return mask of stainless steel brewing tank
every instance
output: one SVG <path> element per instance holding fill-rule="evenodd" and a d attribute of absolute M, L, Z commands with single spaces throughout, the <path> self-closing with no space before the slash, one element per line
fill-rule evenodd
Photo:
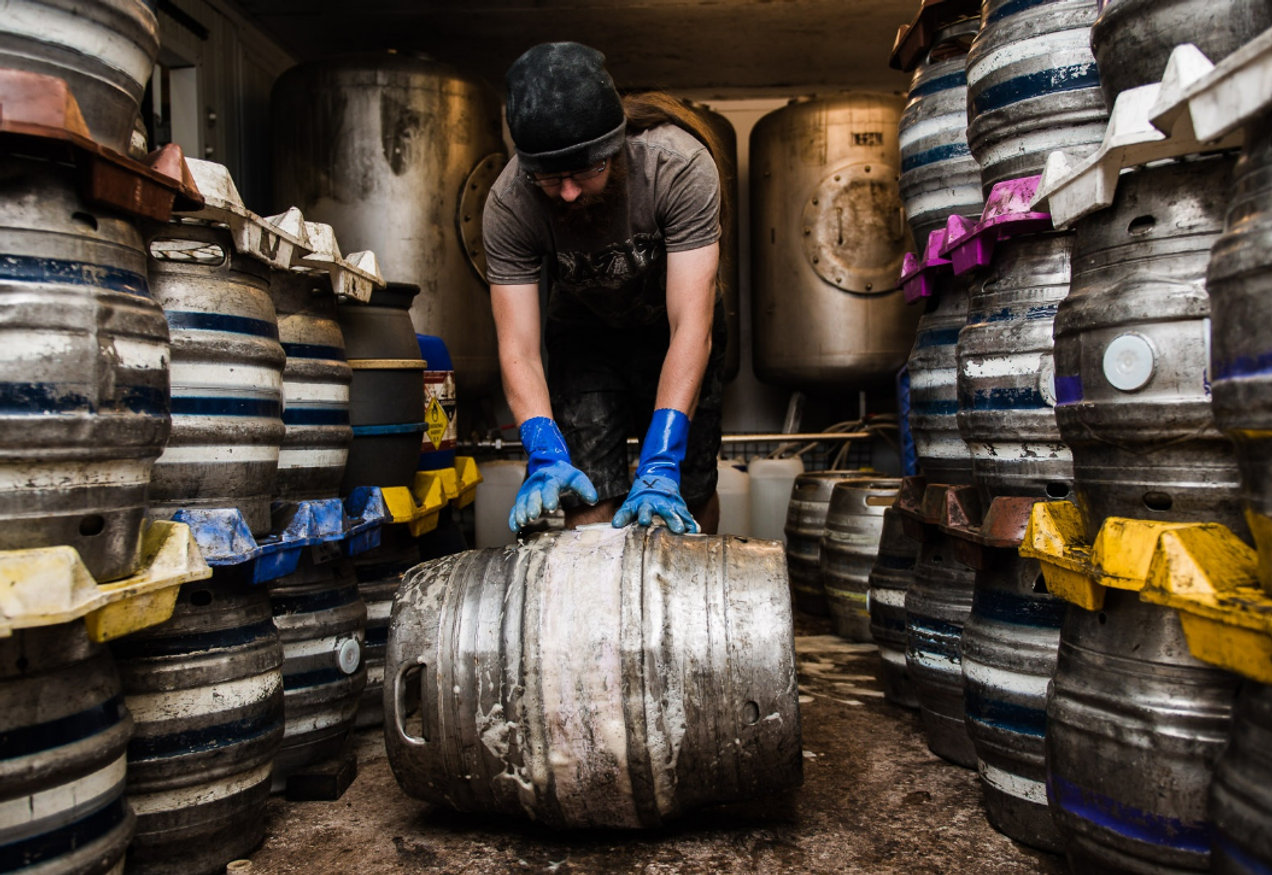
<path fill-rule="evenodd" d="M 904 220 L 897 183 L 900 163 L 897 134 L 903 99 L 898 95 L 855 92 L 795 101 L 761 119 L 750 134 L 751 157 L 754 368 L 761 381 L 780 384 L 863 387 L 888 381 L 904 362 L 913 341 L 919 311 L 907 307 L 896 284 L 910 235 Z"/>
<path fill-rule="evenodd" d="M 442 336 L 453 358 L 459 395 L 474 398 L 496 392 L 500 388 L 495 335 L 486 283 L 480 228 L 485 195 L 506 161 L 500 125 L 500 103 L 491 89 L 424 55 L 366 54 L 307 63 L 288 70 L 278 79 L 272 95 L 275 204 L 301 207 L 307 219 L 332 224 L 344 251 L 374 250 L 385 278 L 420 285 L 421 292 L 412 305 L 411 318 L 417 332 Z"/>

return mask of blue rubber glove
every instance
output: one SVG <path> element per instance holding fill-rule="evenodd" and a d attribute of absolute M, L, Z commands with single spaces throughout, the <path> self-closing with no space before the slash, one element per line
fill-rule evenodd
<path fill-rule="evenodd" d="M 546 417 L 535 417 L 525 421 L 520 428 L 521 442 L 529 456 L 526 479 L 521 486 L 509 518 L 509 527 L 514 532 L 536 519 L 545 511 L 552 511 L 558 509 L 560 494 L 573 491 L 589 504 L 598 502 L 598 493 L 588 477 L 570 463 L 570 456 L 562 434 L 554 421 Z"/>
<path fill-rule="evenodd" d="M 625 501 L 613 519 L 613 526 L 621 527 L 635 521 L 644 526 L 650 526 L 655 515 L 661 518 L 673 533 L 699 533 L 699 528 L 680 493 L 680 466 L 685 456 L 690 420 L 682 411 L 663 407 L 654 412 L 643 446 L 633 485 Z"/>

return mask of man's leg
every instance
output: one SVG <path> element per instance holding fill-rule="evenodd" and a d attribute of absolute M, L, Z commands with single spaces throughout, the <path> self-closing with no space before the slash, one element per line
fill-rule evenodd
<path fill-rule="evenodd" d="M 595 507 L 582 504 L 565 510 L 565 527 L 570 530 L 579 526 L 598 523 L 609 523 L 621 505 L 623 498 L 613 498 L 600 501 Z"/>
<path fill-rule="evenodd" d="M 720 505 L 718 493 L 713 493 L 706 501 L 689 508 L 704 534 L 717 534 L 720 520 Z"/>

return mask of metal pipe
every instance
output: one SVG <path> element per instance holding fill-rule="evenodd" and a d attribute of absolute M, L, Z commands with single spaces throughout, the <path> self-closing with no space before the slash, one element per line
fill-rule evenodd
<path fill-rule="evenodd" d="M 730 434 L 722 435 L 722 444 L 765 443 L 798 443 L 868 439 L 873 436 L 873 432 L 867 431 L 850 432 L 782 433 Z M 521 447 L 520 440 L 486 439 L 477 441 L 461 443 L 457 447 L 458 451 L 516 449 Z M 627 438 L 628 446 L 639 446 L 640 442 L 637 438 Z"/>

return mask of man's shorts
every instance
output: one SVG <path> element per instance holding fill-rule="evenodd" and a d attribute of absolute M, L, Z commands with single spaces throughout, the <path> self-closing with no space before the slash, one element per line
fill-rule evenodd
<path fill-rule="evenodd" d="M 642 443 L 653 412 L 659 379 L 669 342 L 669 327 L 664 324 L 619 330 L 606 326 L 559 325 L 549 322 L 545 337 L 548 354 L 548 382 L 554 416 L 570 450 L 572 463 L 590 477 L 602 501 L 625 496 L 631 484 L 626 439 L 633 436 Z M 721 444 L 723 382 L 721 376 L 727 339 L 723 303 L 717 303 L 712 330 L 712 349 L 702 383 L 698 404 L 691 420 L 686 456 L 681 467 L 681 493 L 690 509 L 708 500 L 716 490 L 718 456 Z"/>

